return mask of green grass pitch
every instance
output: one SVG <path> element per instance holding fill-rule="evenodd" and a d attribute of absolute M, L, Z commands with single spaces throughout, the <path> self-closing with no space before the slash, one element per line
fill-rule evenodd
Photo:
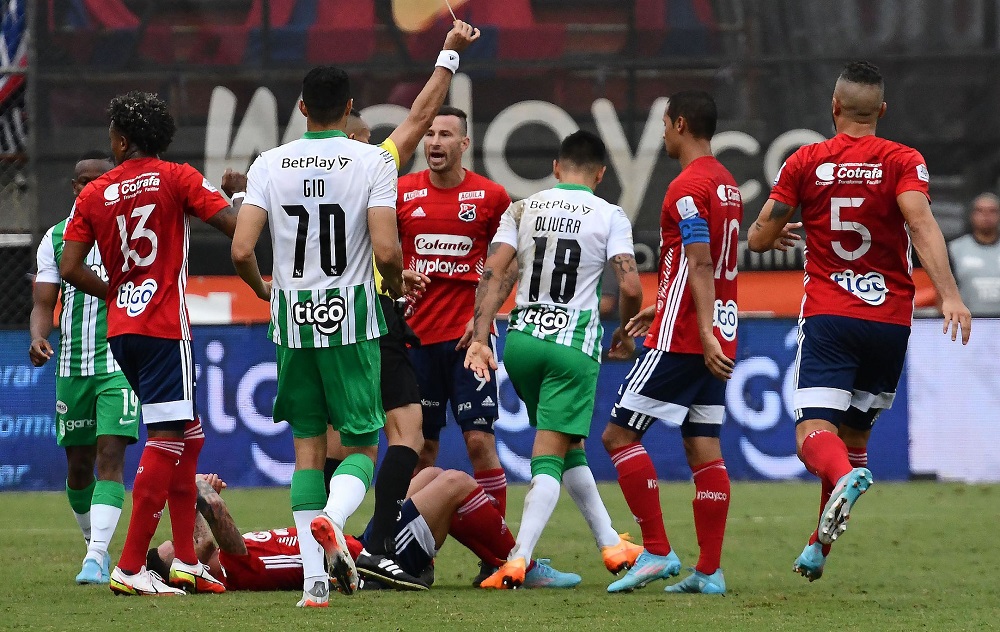
<path fill-rule="evenodd" d="M 723 561 L 729 592 L 726 597 L 666 595 L 661 581 L 633 594 L 609 595 L 604 591 L 612 577 L 603 568 L 586 525 L 565 493 L 537 549 L 538 557 L 550 557 L 555 568 L 581 573 L 584 582 L 577 589 L 488 592 L 474 589 L 468 584 L 478 567 L 472 555 L 455 542 L 447 542 L 437 561 L 437 581 L 429 593 L 361 593 L 351 597 L 333 595 L 330 609 L 304 611 L 293 608 L 298 593 L 243 593 L 163 599 L 114 597 L 106 587 L 76 586 L 73 582 L 85 549 L 64 495 L 55 493 L 0 494 L 0 630 L 171 630 L 201 632 L 268 630 L 514 630 L 527 632 L 557 630 L 809 630 L 981 630 L 1000 626 L 1000 581 L 995 531 L 1000 515 L 1000 487 L 926 483 L 877 484 L 856 505 L 850 529 L 835 546 L 823 579 L 811 584 L 790 570 L 815 518 L 819 484 L 789 483 L 751 484 L 735 483 Z M 288 526 L 291 522 L 286 489 L 255 489 L 224 492 L 234 515 L 243 530 Z M 690 509 L 692 485 L 664 484 L 661 489 L 669 537 L 685 564 L 694 564 L 697 550 Z M 602 484 L 602 492 L 618 529 L 638 533 L 618 488 Z M 526 487 L 517 486 L 510 489 L 511 524 L 516 531 Z M 127 505 L 112 548 L 116 555 L 122 543 L 129 510 Z M 157 541 L 168 537 L 169 520 L 162 519 Z M 372 494 L 357 515 L 370 516 Z M 349 531 L 360 531 L 360 518 L 349 523 Z"/>

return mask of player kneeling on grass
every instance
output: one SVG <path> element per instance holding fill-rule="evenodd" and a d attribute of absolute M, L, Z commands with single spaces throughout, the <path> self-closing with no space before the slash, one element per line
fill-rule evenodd
<path fill-rule="evenodd" d="M 459 471 L 429 468 L 414 477 L 396 523 L 394 543 L 398 566 L 390 561 L 377 572 L 359 569 L 367 581 L 362 587 L 386 586 L 408 590 L 426 590 L 427 586 L 399 583 L 394 575 L 424 575 L 449 534 L 489 564 L 500 565 L 514 546 L 514 540 L 498 511 L 479 484 L 469 475 Z M 196 525 L 194 545 L 200 561 L 231 590 L 268 591 L 299 590 L 304 579 L 296 527 L 241 533 L 220 494 L 226 485 L 216 474 L 197 476 L 199 518 Z M 578 575 L 556 571 L 541 560 L 531 564 L 525 578 L 524 587 L 574 587 L 581 581 Z M 174 556 L 174 544 L 168 541 L 147 552 L 147 566 L 152 572 L 167 573 Z M 352 556 L 356 558 L 363 548 L 364 536 L 359 540 L 348 535 L 344 538 Z"/>

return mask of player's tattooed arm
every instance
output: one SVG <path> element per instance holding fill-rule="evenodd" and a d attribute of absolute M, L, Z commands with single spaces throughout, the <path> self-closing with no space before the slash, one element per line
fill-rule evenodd
<path fill-rule="evenodd" d="M 485 344 L 488 340 L 492 322 L 497 312 L 510 293 L 517 279 L 518 269 L 514 248 L 508 244 L 491 244 L 484 267 L 484 271 L 477 288 L 474 316 L 474 325 L 473 340 Z"/>
<path fill-rule="evenodd" d="M 630 254 L 617 254 L 611 258 L 610 263 L 615 272 L 619 287 L 619 309 L 621 321 L 621 326 L 614 331 L 612 338 L 612 342 L 608 352 L 610 358 L 624 360 L 630 358 L 634 351 L 635 346 L 633 338 L 627 334 L 628 324 L 642 308 L 642 288 L 634 256 Z"/>
<path fill-rule="evenodd" d="M 762 209 L 759 216 L 748 232 L 748 247 L 755 252 L 764 252 L 771 249 L 786 250 L 802 238 L 792 231 L 802 226 L 801 222 L 789 223 L 788 221 L 796 209 L 785 203 L 770 198 Z"/>
<path fill-rule="evenodd" d="M 235 555 L 243 555 L 247 554 L 245 543 L 240 532 L 226 506 L 225 502 L 210 484 L 202 478 L 197 478 L 198 495 L 197 504 L 198 511 L 205 520 L 207 525 L 222 551 Z"/>
<path fill-rule="evenodd" d="M 238 209 L 242 202 L 242 198 L 238 202 L 234 202 L 234 206 L 228 206 L 219 211 L 207 220 L 206 223 L 233 239 L 236 230 L 238 214 Z"/>

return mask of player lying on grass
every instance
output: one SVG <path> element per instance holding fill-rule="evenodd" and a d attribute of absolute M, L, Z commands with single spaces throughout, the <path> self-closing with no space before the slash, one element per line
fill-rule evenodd
<path fill-rule="evenodd" d="M 514 545 L 514 540 L 501 516 L 480 485 L 469 475 L 459 471 L 427 468 L 414 477 L 397 521 L 394 539 L 399 570 L 418 577 L 430 567 L 433 559 L 449 534 L 489 564 L 500 566 Z M 194 545 L 200 561 L 231 590 L 275 591 L 300 589 L 303 584 L 303 570 L 296 527 L 241 533 L 220 494 L 226 485 L 216 474 L 197 475 L 199 517 L 196 524 Z M 540 560 L 532 562 L 525 577 L 524 587 L 574 587 L 581 581 L 578 575 L 556 571 Z M 167 541 L 147 553 L 147 568 L 156 573 L 167 573 L 174 556 L 173 542 Z M 392 560 L 376 574 L 359 568 L 364 577 L 397 588 L 421 590 L 427 587 L 397 583 L 393 577 Z M 365 541 L 346 536 L 351 555 L 357 557 L 361 552 Z"/>

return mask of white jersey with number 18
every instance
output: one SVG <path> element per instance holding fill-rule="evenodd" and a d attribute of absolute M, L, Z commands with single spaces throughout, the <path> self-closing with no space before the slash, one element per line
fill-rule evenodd
<path fill-rule="evenodd" d="M 273 279 L 270 336 L 277 345 L 296 348 L 332 347 L 377 338 L 387 331 L 376 296 L 372 264 L 372 247 L 368 225 L 369 207 L 395 207 L 397 174 L 394 158 L 385 150 L 352 140 L 339 131 L 307 132 L 304 137 L 260 154 L 249 170 L 246 203 L 267 210 L 273 249 Z"/>

